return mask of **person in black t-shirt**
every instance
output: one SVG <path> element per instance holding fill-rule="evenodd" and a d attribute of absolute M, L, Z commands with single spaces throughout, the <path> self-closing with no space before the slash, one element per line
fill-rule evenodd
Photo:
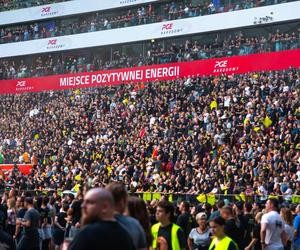
<path fill-rule="evenodd" d="M 249 245 L 251 241 L 251 236 L 253 229 L 255 221 L 255 220 L 252 214 L 251 215 L 252 205 L 251 203 L 245 203 L 244 206 L 244 224 L 245 228 L 244 239 L 244 245 L 245 247 Z"/>
<path fill-rule="evenodd" d="M 184 233 L 187 240 L 187 237 L 189 234 L 192 228 L 193 222 L 192 216 L 190 215 L 189 210 L 190 206 L 188 202 L 186 201 L 182 201 L 179 206 L 179 211 L 182 213 L 178 216 L 176 224 L 180 226 Z"/>
<path fill-rule="evenodd" d="M 0 249 L 3 250 L 15 250 L 16 248 L 16 246 L 12 236 L 5 232 L 0 229 Z"/>
<path fill-rule="evenodd" d="M 21 238 L 17 248 L 19 250 L 39 250 L 39 244 L 40 246 L 39 238 L 39 234 L 38 230 L 40 221 L 40 216 L 39 212 L 35 209 L 33 203 L 33 199 L 30 197 L 26 197 L 25 200 L 25 206 L 27 210 L 24 216 L 24 219 L 22 219 L 21 224 L 24 228 L 24 233 Z"/>
<path fill-rule="evenodd" d="M 157 250 L 174 250 L 173 245 L 177 245 L 181 249 L 186 249 L 187 242 L 183 230 L 177 225 L 172 222 L 174 218 L 174 207 L 172 203 L 163 200 L 158 203 L 156 211 L 156 219 L 159 223 L 152 225 L 152 234 L 153 240 L 152 245 L 152 249 Z M 176 238 L 172 238 L 172 230 L 176 229 Z"/>
<path fill-rule="evenodd" d="M 256 222 L 253 228 L 252 234 L 252 238 L 251 241 L 248 246 L 245 247 L 245 250 L 252 250 L 250 249 L 256 250 L 260 250 L 262 249 L 261 244 L 260 232 L 261 230 L 261 219 L 263 214 L 262 212 L 258 212 L 255 217 L 255 222 Z"/>
<path fill-rule="evenodd" d="M 55 217 L 54 224 L 52 230 L 52 238 L 56 249 L 60 249 L 60 247 L 64 240 L 64 234 L 66 230 L 66 222 L 65 218 L 67 217 L 67 212 L 69 208 L 68 204 L 66 203 L 64 203 L 60 211 Z"/>
<path fill-rule="evenodd" d="M 134 250 L 135 248 L 130 236 L 126 231 L 114 218 L 114 201 L 111 192 L 105 189 L 96 188 L 88 191 L 84 198 L 82 206 L 82 218 L 81 223 L 84 227 L 76 236 L 69 246 L 68 250 L 96 250 L 100 249 L 107 250 Z"/>

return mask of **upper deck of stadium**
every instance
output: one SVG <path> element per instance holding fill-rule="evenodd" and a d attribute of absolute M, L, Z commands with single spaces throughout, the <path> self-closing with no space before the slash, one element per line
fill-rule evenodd
<path fill-rule="evenodd" d="M 293 21 L 299 19 L 300 1 L 268 1 L 264 2 L 250 1 L 243 3 L 232 1 L 214 1 L 206 4 L 203 0 L 195 1 L 149 1 L 145 0 L 117 1 L 101 1 L 101 7 L 98 1 L 88 0 L 83 6 L 82 1 L 69 1 L 14 10 L 0 12 L 1 37 L 0 54 L 1 58 L 24 55 L 44 53 L 100 46 L 158 39 L 208 32 L 238 28 Z M 33 34 L 24 37 L 24 31 L 28 27 L 32 27 Z M 79 22 L 79 28 L 70 30 L 70 24 Z M 138 13 L 133 19 L 128 20 L 128 12 Z M 87 20 L 82 23 L 80 20 Z M 40 34 L 35 34 L 43 30 Z"/>

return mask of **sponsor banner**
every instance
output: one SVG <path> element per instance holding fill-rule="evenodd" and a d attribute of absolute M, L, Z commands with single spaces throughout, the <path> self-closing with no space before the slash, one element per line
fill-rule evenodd
<path fill-rule="evenodd" d="M 300 68 L 300 49 L 294 50 L 257 54 L 224 58 L 218 58 L 188 62 L 166 64 L 111 70 L 74 74 L 58 75 L 43 77 L 6 80 L 0 81 L 1 86 L 0 90 L 0 94 L 4 94 L 8 93 L 15 94 L 27 92 L 36 92 L 52 90 L 62 90 L 72 88 L 82 88 L 131 83 L 135 83 L 159 80 L 170 80 L 178 78 L 200 75 L 238 74 L 257 71 L 278 70 L 288 69 L 290 67 Z"/>
<path fill-rule="evenodd" d="M 23 173 L 25 175 L 29 175 L 31 171 L 33 166 L 30 164 L 16 164 L 17 167 L 19 171 Z M 13 170 L 15 166 L 14 164 L 0 164 L 0 172 L 1 170 L 4 174 L 8 174 L 6 173 L 9 172 Z"/>
<path fill-rule="evenodd" d="M 66 50 L 78 49 L 92 47 L 96 47 L 116 44 L 129 43 L 154 39 L 158 39 L 216 31 L 257 25 L 257 18 L 262 17 L 271 16 L 265 23 L 270 23 L 300 19 L 300 1 L 287 3 L 238 11 L 196 17 L 183 19 L 137 26 L 115 29 L 105 30 L 65 36 L 51 38 L 39 39 L 29 41 L 1 44 L 0 47 L 0 58 L 43 53 Z"/>
<path fill-rule="evenodd" d="M 64 16 L 91 12 L 123 7 L 133 5 L 149 3 L 153 2 L 157 2 L 159 0 L 100 0 L 78 0 L 76 1 L 71 1 L 40 6 L 36 7 L 27 8 L 8 11 L 0 13 L 0 25 L 5 25 L 15 23 L 25 22 L 38 20 Z"/>

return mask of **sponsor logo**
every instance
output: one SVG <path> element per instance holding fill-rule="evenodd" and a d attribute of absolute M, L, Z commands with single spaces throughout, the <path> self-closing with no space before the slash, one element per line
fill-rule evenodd
<path fill-rule="evenodd" d="M 227 66 L 228 62 L 228 60 L 225 60 L 221 61 L 216 61 L 214 69 L 215 68 L 223 68 Z"/>
<path fill-rule="evenodd" d="M 57 39 L 53 39 L 48 41 L 48 45 L 56 45 L 57 43 Z"/>
<path fill-rule="evenodd" d="M 56 15 L 59 13 L 58 9 L 54 9 L 54 8 L 50 6 L 45 6 L 47 7 L 42 7 L 41 10 L 41 17 L 55 16 Z"/>
<path fill-rule="evenodd" d="M 16 85 L 16 87 L 25 87 L 26 85 L 26 81 L 18 81 Z"/>
<path fill-rule="evenodd" d="M 162 26 L 162 30 L 169 30 L 173 29 L 173 23 L 168 23 L 170 24 L 165 24 Z"/>
<path fill-rule="evenodd" d="M 43 7 L 42 9 L 42 13 L 49 13 L 51 10 L 51 6 L 49 7 Z"/>
<path fill-rule="evenodd" d="M 66 44 L 64 43 L 59 43 L 58 39 L 50 39 L 47 44 L 46 49 L 60 49 L 66 47 Z"/>
<path fill-rule="evenodd" d="M 219 73 L 234 72 L 238 70 L 240 68 L 237 66 L 233 66 L 233 67 L 229 65 L 229 61 L 227 60 L 223 60 L 219 61 L 216 61 L 214 67 L 214 71 L 212 72 L 217 73 Z"/>
<path fill-rule="evenodd" d="M 33 89 L 35 87 L 29 86 L 27 86 L 27 84 L 26 80 L 19 80 L 21 81 L 17 81 L 16 86 L 16 91 L 29 91 Z"/>
<path fill-rule="evenodd" d="M 176 34 L 181 33 L 183 30 L 183 28 L 176 28 L 174 24 L 175 23 L 166 23 L 168 24 L 163 24 L 161 30 L 161 35 Z"/>

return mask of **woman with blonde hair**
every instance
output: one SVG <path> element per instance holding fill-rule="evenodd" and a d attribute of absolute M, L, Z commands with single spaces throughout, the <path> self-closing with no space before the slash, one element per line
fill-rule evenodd
<path fill-rule="evenodd" d="M 13 198 L 9 198 L 7 201 L 7 208 L 8 206 L 7 215 L 7 232 L 12 236 L 16 235 L 15 234 L 16 226 L 17 215 L 16 214 L 15 199 Z"/>
<path fill-rule="evenodd" d="M 288 237 L 288 240 L 286 245 L 284 248 L 284 250 L 288 250 L 292 249 L 292 244 L 294 240 L 294 235 L 293 220 L 293 216 L 291 210 L 288 208 L 284 207 L 280 209 L 280 214 L 285 223 L 284 227 L 284 231 L 285 231 Z"/>

